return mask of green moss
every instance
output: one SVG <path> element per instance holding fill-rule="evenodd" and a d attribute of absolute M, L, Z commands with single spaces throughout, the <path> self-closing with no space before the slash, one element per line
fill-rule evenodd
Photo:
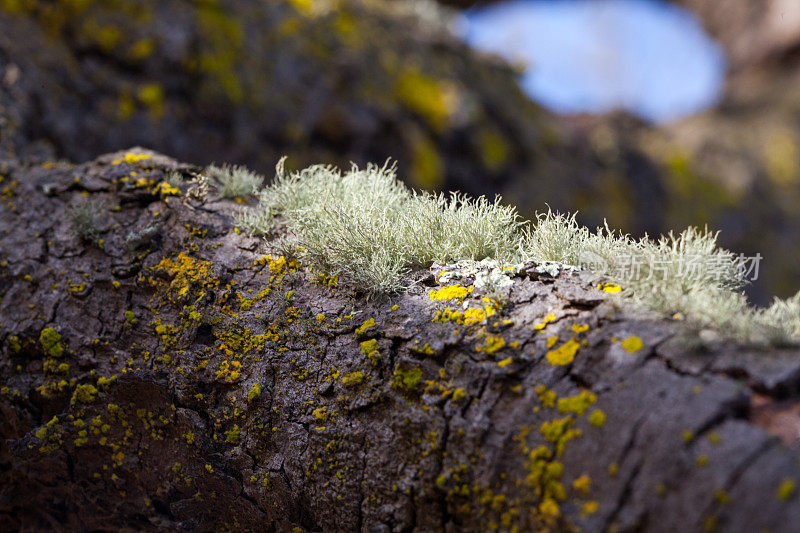
<path fill-rule="evenodd" d="M 61 344 L 61 336 L 53 327 L 48 327 L 41 331 L 39 339 L 42 346 L 46 354 L 52 357 L 61 357 L 64 352 L 63 346 Z"/>

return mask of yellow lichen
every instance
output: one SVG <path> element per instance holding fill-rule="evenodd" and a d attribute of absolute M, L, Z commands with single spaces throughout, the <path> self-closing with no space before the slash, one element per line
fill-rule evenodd
<path fill-rule="evenodd" d="M 448 122 L 458 103 L 458 92 L 452 83 L 430 77 L 415 67 L 407 67 L 400 72 L 397 81 L 397 97 L 412 111 L 425 118 L 434 130 L 441 131 L 446 128 Z"/>
<path fill-rule="evenodd" d="M 424 343 L 422 347 L 416 346 L 411 348 L 414 352 L 425 355 L 431 356 L 435 354 L 433 349 L 428 343 Z"/>
<path fill-rule="evenodd" d="M 241 362 L 235 360 L 230 362 L 228 360 L 224 360 L 221 364 L 219 369 L 215 373 L 216 377 L 221 381 L 228 382 L 233 382 L 237 380 L 241 377 L 241 372 L 242 366 Z"/>
<path fill-rule="evenodd" d="M 64 350 L 60 342 L 62 336 L 51 327 L 43 329 L 40 334 L 39 340 L 46 354 L 52 357 L 62 357 Z"/>
<path fill-rule="evenodd" d="M 360 327 L 356 328 L 355 333 L 356 338 L 362 337 L 368 329 L 375 327 L 376 323 L 373 317 L 365 320 Z"/>
<path fill-rule="evenodd" d="M 247 401 L 252 402 L 259 398 L 261 394 L 261 387 L 259 383 L 254 383 L 247 395 Z"/>
<path fill-rule="evenodd" d="M 503 368 L 504 368 L 509 365 L 513 362 L 513 358 L 512 357 L 508 357 L 508 358 L 502 360 L 497 363 L 498 367 Z"/>
<path fill-rule="evenodd" d="M 610 293 L 618 293 L 622 290 L 620 286 L 613 283 L 604 283 L 597 285 L 597 289 Z"/>
<path fill-rule="evenodd" d="M 596 513 L 599 509 L 599 503 L 593 499 L 588 501 L 584 502 L 581 508 L 581 514 L 585 517 L 591 516 Z"/>
<path fill-rule="evenodd" d="M 357 385 L 363 382 L 364 378 L 364 374 L 359 371 L 347 374 L 342 377 L 342 384 L 347 387 L 352 387 Z"/>
<path fill-rule="evenodd" d="M 462 299 L 472 292 L 473 288 L 471 285 L 469 288 L 457 285 L 452 286 L 447 286 L 437 290 L 430 290 L 430 298 L 435 301 L 445 301 L 455 299 Z"/>
<path fill-rule="evenodd" d="M 150 159 L 150 156 L 146 154 L 139 154 L 128 152 L 121 158 L 112 161 L 112 165 L 118 165 L 123 163 L 134 164 L 140 161 Z"/>
<path fill-rule="evenodd" d="M 548 324 L 556 319 L 556 315 L 551 313 L 552 314 L 547 314 L 543 319 L 541 323 L 534 325 L 534 329 L 537 330 L 543 330 Z"/>
<path fill-rule="evenodd" d="M 584 495 L 588 494 L 590 490 L 591 486 L 591 478 L 587 475 L 582 475 L 574 480 L 572 485 L 574 490 Z"/>
<path fill-rule="evenodd" d="M 360 346 L 361 352 L 373 365 L 377 365 L 381 360 L 382 356 L 378 350 L 378 343 L 376 339 L 371 339 L 366 341 L 361 342 Z"/>
<path fill-rule="evenodd" d="M 574 413 L 580 416 L 595 402 L 597 398 L 595 394 L 589 391 L 582 391 L 575 396 L 562 398 L 558 400 L 557 405 L 558 411 L 563 414 L 570 413 Z"/>
<path fill-rule="evenodd" d="M 797 484 L 795 480 L 790 478 L 784 478 L 781 482 L 776 490 L 776 496 L 778 500 L 785 502 L 792 498 L 795 493 L 797 488 Z"/>
<path fill-rule="evenodd" d="M 575 429 L 571 429 L 574 422 L 573 417 L 565 417 L 565 418 L 548 421 L 543 422 L 540 427 L 540 432 L 545 439 L 555 445 L 556 456 L 560 457 L 563 453 L 567 443 L 574 438 L 582 436 L 581 430 Z"/>
<path fill-rule="evenodd" d="M 391 386 L 396 389 L 406 392 L 411 392 L 416 389 L 423 375 L 422 369 L 418 367 L 411 367 L 413 368 L 406 369 L 396 368 Z"/>
<path fill-rule="evenodd" d="M 484 352 L 488 355 L 492 355 L 503 348 L 507 344 L 504 338 L 499 336 L 487 335 L 485 344 L 476 346 L 476 351 L 480 352 Z"/>
<path fill-rule="evenodd" d="M 239 444 L 241 431 L 238 425 L 234 425 L 232 429 L 225 432 L 225 441 L 226 443 L 235 445 Z"/>
<path fill-rule="evenodd" d="M 71 405 L 75 405 L 79 403 L 92 403 L 95 399 L 98 393 L 98 391 L 95 386 L 88 384 L 78 385 L 75 390 L 71 399 Z"/>
<path fill-rule="evenodd" d="M 603 411 L 598 409 L 593 411 L 589 416 L 589 423 L 596 427 L 602 427 L 605 423 L 606 419 L 606 415 Z"/>
<path fill-rule="evenodd" d="M 138 322 L 138 320 L 135 315 L 133 311 L 127 309 L 124 313 L 124 317 L 127 323 L 132 326 L 136 325 Z"/>
<path fill-rule="evenodd" d="M 539 504 L 539 512 L 544 521 L 549 522 L 555 522 L 559 518 L 561 514 L 559 505 L 554 499 L 550 498 L 546 498 Z"/>
<path fill-rule="evenodd" d="M 556 403 L 557 396 L 555 392 L 547 389 L 544 385 L 538 385 L 535 390 L 538 397 L 543 406 L 547 408 L 553 408 Z"/>
<path fill-rule="evenodd" d="M 581 344 L 573 338 L 557 349 L 548 351 L 546 357 L 549 363 L 553 366 L 563 366 L 571 363 L 573 360 Z"/>
<path fill-rule="evenodd" d="M 642 349 L 644 345 L 642 339 L 637 336 L 631 336 L 621 342 L 622 347 L 629 352 L 634 353 Z"/>

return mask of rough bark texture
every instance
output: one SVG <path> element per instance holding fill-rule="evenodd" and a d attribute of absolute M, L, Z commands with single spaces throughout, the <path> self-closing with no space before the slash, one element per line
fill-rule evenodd
<path fill-rule="evenodd" d="M 0 372 L 0 530 L 172 530 L 361 531 L 610 530 L 685 531 L 717 528 L 726 531 L 792 531 L 800 520 L 797 398 L 800 393 L 800 359 L 796 350 L 757 350 L 711 343 L 701 352 L 687 349 L 680 322 L 630 310 L 617 311 L 592 274 L 564 269 L 551 276 L 529 265 L 515 276 L 507 303 L 487 303 L 478 289 L 449 301 L 433 299 L 442 269 L 415 273 L 418 284 L 401 295 L 367 302 L 353 287 L 306 270 L 260 241 L 236 232 L 230 216 L 237 204 L 210 195 L 205 205 L 183 200 L 192 184 L 181 185 L 182 197 L 161 183 L 167 169 L 191 170 L 157 153 L 139 160 L 118 153 L 81 165 L 22 167 L 11 161 L 4 164 L 0 253 Z M 102 206 L 95 244 L 79 241 L 70 226 L 68 208 L 84 197 Z M 464 305 L 490 314 L 441 315 L 446 307 L 463 310 Z M 446 283 L 469 288 L 470 276 Z"/>

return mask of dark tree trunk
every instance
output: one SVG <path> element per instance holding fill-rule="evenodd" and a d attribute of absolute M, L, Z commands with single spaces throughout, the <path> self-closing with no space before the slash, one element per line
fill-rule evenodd
<path fill-rule="evenodd" d="M 51 530 L 456 531 L 508 530 L 663 531 L 796 531 L 800 513 L 795 484 L 800 478 L 797 413 L 800 366 L 798 351 L 760 351 L 722 344 L 694 352 L 679 333 L 682 323 L 630 309 L 616 310 L 590 273 L 563 270 L 554 277 L 530 267 L 517 274 L 505 304 L 486 304 L 478 288 L 465 297 L 470 309 L 497 309 L 493 316 L 437 314 L 447 308 L 463 311 L 462 300 L 433 300 L 441 268 L 415 274 L 418 284 L 401 295 L 368 301 L 352 287 L 309 271 L 234 228 L 231 215 L 237 204 L 211 196 L 204 204 L 184 200 L 191 184 L 181 185 L 182 197 L 161 184 L 168 169 L 190 169 L 158 154 L 125 160 L 123 152 L 77 166 L 60 163 L 30 168 L 4 164 L 0 236 L 0 371 L 0 530 Z M 77 237 L 74 206 L 87 201 L 98 207 L 91 230 Z M 446 283 L 469 287 L 473 280 L 467 277 Z"/>

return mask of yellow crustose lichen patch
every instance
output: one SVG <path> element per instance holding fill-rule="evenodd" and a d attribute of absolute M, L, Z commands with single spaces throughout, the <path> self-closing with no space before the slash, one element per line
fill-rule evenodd
<path fill-rule="evenodd" d="M 558 348 L 547 352 L 546 357 L 549 363 L 553 366 L 563 366 L 572 362 L 581 344 L 576 339 L 571 339 Z"/>
<path fill-rule="evenodd" d="M 637 336 L 631 336 L 622 341 L 621 344 L 624 349 L 631 353 L 636 353 L 644 347 L 643 342 L 641 338 Z"/>
<path fill-rule="evenodd" d="M 471 285 L 469 288 L 461 286 L 455 285 L 441 288 L 441 289 L 430 291 L 430 296 L 433 301 L 448 301 L 454 299 L 462 299 L 472 292 L 473 288 Z"/>

